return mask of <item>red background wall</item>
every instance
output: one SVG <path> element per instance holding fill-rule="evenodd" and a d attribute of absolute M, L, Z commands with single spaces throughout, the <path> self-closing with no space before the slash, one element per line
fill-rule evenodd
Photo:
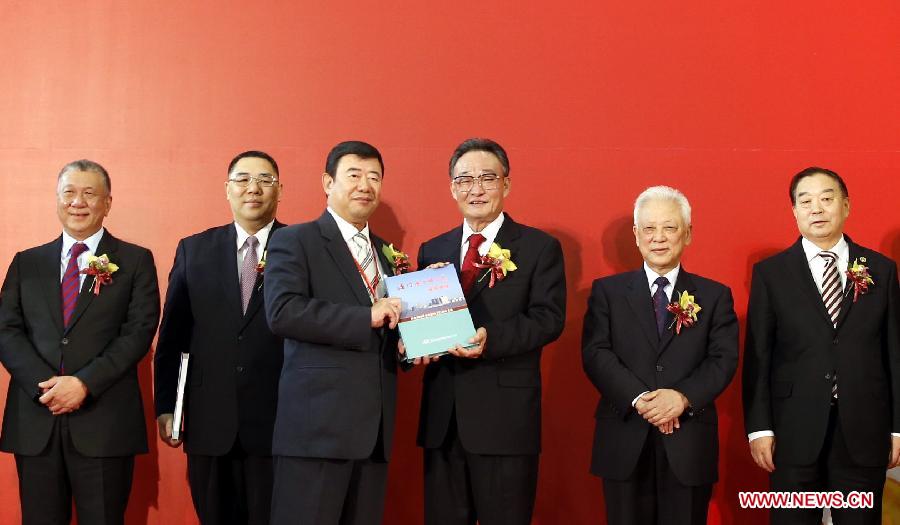
<path fill-rule="evenodd" d="M 106 226 L 117 235 L 152 248 L 164 284 L 178 238 L 230 220 L 222 186 L 228 160 L 239 151 L 258 147 L 276 156 L 286 187 L 278 218 L 289 223 L 317 217 L 324 205 L 319 180 L 328 148 L 342 139 L 359 138 L 379 146 L 387 163 L 384 203 L 372 222 L 379 233 L 413 254 L 422 241 L 459 223 L 458 213 L 448 194 L 446 164 L 454 145 L 472 135 L 494 137 L 510 150 L 513 186 L 507 209 L 517 220 L 546 229 L 563 241 L 569 289 L 567 330 L 544 354 L 544 444 L 535 524 L 601 523 L 603 510 L 600 481 L 587 473 L 596 394 L 580 368 L 580 330 L 590 284 L 595 277 L 638 267 L 639 257 L 630 232 L 632 199 L 648 185 L 667 184 L 681 188 L 693 202 L 695 240 L 685 255 L 685 267 L 731 285 L 743 327 L 751 263 L 791 243 L 797 235 L 785 189 L 791 174 L 812 163 L 834 168 L 848 180 L 853 206 L 847 229 L 854 239 L 900 260 L 900 133 L 900 4 L 892 0 L 834 7 L 818 1 L 689 3 L 675 2 L 494 3 L 466 1 L 443 5 L 418 2 L 253 3 L 225 2 L 3 2 L 0 6 L 0 189 L 0 266 L 5 269 L 15 251 L 51 240 L 60 232 L 54 213 L 55 174 L 66 161 L 86 157 L 99 161 L 112 172 L 114 203 Z M 159 446 L 151 417 L 149 359 L 141 364 L 152 452 L 138 458 L 128 523 L 194 523 L 182 452 Z M 741 422 L 738 379 L 720 399 L 721 475 L 711 508 L 712 523 L 752 523 L 764 515 L 738 509 L 736 491 L 766 488 L 766 478 L 751 464 Z M 391 468 L 386 524 L 421 523 L 421 460 L 414 443 L 421 373 L 403 376 L 398 439 Z M 13 457 L 0 454 L 0 523 L 18 522 L 17 486 Z M 9 378 L 0 370 L 1 402 Z"/>

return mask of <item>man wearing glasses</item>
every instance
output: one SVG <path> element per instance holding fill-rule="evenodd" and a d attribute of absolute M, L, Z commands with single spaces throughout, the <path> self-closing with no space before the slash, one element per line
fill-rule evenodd
<path fill-rule="evenodd" d="M 234 221 L 180 240 L 170 275 L 155 358 L 155 404 L 160 437 L 168 446 L 179 447 L 183 441 L 172 439 L 173 421 L 180 353 L 190 352 L 188 383 L 185 398 L 184 443 L 187 454 L 188 476 L 194 505 L 201 524 L 268 524 L 273 477 L 271 447 L 277 397 L 277 385 L 282 363 L 282 339 L 269 331 L 263 303 L 266 247 L 270 234 L 283 225 L 274 219 L 282 191 L 276 160 L 262 151 L 247 151 L 236 156 L 229 165 L 225 190 Z"/>
<path fill-rule="evenodd" d="M 503 204 L 510 191 L 509 162 L 504 148 L 488 139 L 469 139 L 458 146 L 450 160 L 450 191 L 464 219 L 461 225 L 421 245 L 418 256 L 419 269 L 437 263 L 453 263 L 457 268 L 477 332 L 470 348 L 457 347 L 448 350 L 450 354 L 428 364 L 424 376 L 418 442 L 425 450 L 425 524 L 530 524 L 535 500 L 540 447 L 541 411 L 540 357 L 543 347 L 557 339 L 564 326 L 566 294 L 563 256 L 559 241 L 542 231 L 517 223 L 503 212 Z M 504 249 L 517 268 L 500 280 L 490 277 L 484 256 Z"/>

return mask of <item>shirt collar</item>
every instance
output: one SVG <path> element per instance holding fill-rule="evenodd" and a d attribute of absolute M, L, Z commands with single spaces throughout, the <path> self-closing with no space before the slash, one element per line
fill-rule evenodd
<path fill-rule="evenodd" d="M 236 240 L 237 244 L 237 249 L 241 250 L 250 234 L 245 230 L 236 222 L 234 222 L 237 236 Z M 274 219 L 254 234 L 261 245 L 267 240 L 274 223 Z"/>
<path fill-rule="evenodd" d="M 462 232 L 462 242 L 463 244 L 467 243 L 469 236 L 475 233 L 479 233 L 484 236 L 487 243 L 493 243 L 505 219 L 505 213 L 502 212 L 480 232 L 474 232 L 466 220 L 463 221 Z"/>
<path fill-rule="evenodd" d="M 652 287 L 655 283 L 656 279 L 660 277 L 660 275 L 650 268 L 646 262 L 644 262 L 643 267 L 648 283 L 648 288 L 652 289 Z M 669 282 L 669 285 L 674 286 L 680 271 L 680 263 L 674 268 L 662 276 L 667 278 Z"/>
<path fill-rule="evenodd" d="M 99 243 L 105 232 L 105 228 L 101 227 L 99 230 L 89 237 L 81 241 L 77 240 L 64 231 L 62 234 L 62 248 L 61 257 L 64 259 L 68 257 L 72 246 L 78 242 L 84 243 L 87 247 L 87 251 L 92 254 L 96 253 Z"/>
<path fill-rule="evenodd" d="M 358 230 L 357 228 L 341 217 L 329 206 L 327 210 L 335 220 L 343 238 L 346 242 L 350 242 L 355 235 L 362 232 L 367 238 L 370 238 L 368 223 L 366 225 L 362 230 Z"/>
<path fill-rule="evenodd" d="M 844 236 L 842 235 L 838 242 L 828 250 L 836 255 L 839 261 L 845 262 L 849 260 L 849 246 Z M 827 250 L 823 250 L 805 237 L 802 237 L 801 244 L 808 262 L 809 264 L 817 257 L 819 253 Z"/>

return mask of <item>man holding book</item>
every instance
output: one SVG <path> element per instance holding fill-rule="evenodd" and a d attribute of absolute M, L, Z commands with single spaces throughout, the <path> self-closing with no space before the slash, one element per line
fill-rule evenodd
<path fill-rule="evenodd" d="M 489 139 L 468 139 L 458 146 L 450 160 L 450 191 L 463 217 L 462 224 L 422 244 L 418 256 L 418 268 L 449 262 L 460 268 L 459 276 L 477 332 L 470 347 L 455 346 L 448 355 L 428 364 L 424 376 L 418 442 L 424 449 L 425 477 L 425 523 L 430 524 L 530 524 L 535 499 L 540 448 L 541 408 L 540 360 L 543 347 L 558 338 L 564 326 L 566 291 L 561 243 L 545 232 L 516 222 L 502 210 L 511 188 L 507 151 Z"/>

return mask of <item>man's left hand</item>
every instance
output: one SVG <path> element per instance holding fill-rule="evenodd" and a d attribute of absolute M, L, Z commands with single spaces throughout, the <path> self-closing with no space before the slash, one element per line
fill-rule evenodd
<path fill-rule="evenodd" d="M 900 437 L 892 436 L 891 441 L 891 445 L 892 443 L 889 459 L 888 469 L 900 466 Z"/>
<path fill-rule="evenodd" d="M 680 416 L 689 405 L 687 398 L 678 391 L 671 389 L 659 389 L 643 397 L 646 402 L 638 410 L 642 417 L 651 424 L 658 426 Z"/>
<path fill-rule="evenodd" d="M 39 401 L 47 407 L 53 415 L 59 415 L 72 412 L 79 409 L 84 401 L 88 393 L 88 389 L 81 380 L 73 376 L 54 376 L 38 384 L 44 393 L 39 397 Z"/>
<path fill-rule="evenodd" d="M 457 357 L 466 358 L 479 358 L 483 354 L 487 339 L 486 329 L 480 326 L 476 331 L 475 336 L 468 341 L 477 345 L 471 348 L 465 348 L 459 345 L 449 350 L 449 353 Z"/>

